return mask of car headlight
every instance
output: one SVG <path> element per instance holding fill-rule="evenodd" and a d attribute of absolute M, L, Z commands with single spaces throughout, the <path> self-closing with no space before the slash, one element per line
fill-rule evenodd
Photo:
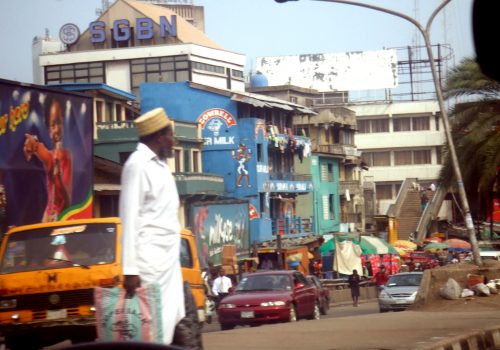
<path fill-rule="evenodd" d="M 385 291 L 386 290 L 382 290 L 379 295 L 379 298 L 386 299 L 387 299 L 391 298 L 390 294 Z"/>
<path fill-rule="evenodd" d="M 15 308 L 17 305 L 17 300 L 15 299 L 6 299 L 0 301 L 0 309 L 4 310 L 7 309 Z"/>
<path fill-rule="evenodd" d="M 283 301 L 271 301 L 269 302 L 263 302 L 259 305 L 263 307 L 276 306 L 284 306 L 287 304 Z"/>
<path fill-rule="evenodd" d="M 236 305 L 234 304 L 227 303 L 224 303 L 220 304 L 219 308 L 228 308 L 228 309 L 232 308 L 236 308 Z"/>
<path fill-rule="evenodd" d="M 416 291 L 412 293 L 410 297 L 410 298 L 414 299 L 416 296 L 418 292 L 419 291 Z"/>

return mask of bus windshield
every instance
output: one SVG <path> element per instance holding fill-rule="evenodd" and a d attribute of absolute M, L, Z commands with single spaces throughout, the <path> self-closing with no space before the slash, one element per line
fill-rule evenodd
<path fill-rule="evenodd" d="M 75 266 L 87 268 L 91 265 L 109 264 L 115 262 L 116 248 L 116 225 L 112 223 L 91 223 L 93 224 L 73 225 L 42 228 L 17 232 L 9 235 L 4 254 L 1 261 L 0 274 L 12 273 L 68 267 Z"/>

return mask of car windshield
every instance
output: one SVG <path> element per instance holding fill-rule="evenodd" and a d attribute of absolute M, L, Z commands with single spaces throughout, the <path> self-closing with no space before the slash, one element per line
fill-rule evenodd
<path fill-rule="evenodd" d="M 401 274 L 399 275 L 394 275 L 390 277 L 387 283 L 388 288 L 389 287 L 406 286 L 419 286 L 422 278 L 422 274 Z"/>
<path fill-rule="evenodd" d="M 240 282 L 236 288 L 236 291 L 248 291 L 283 290 L 291 290 L 292 288 L 290 279 L 288 275 L 251 275 L 243 278 Z"/>
<path fill-rule="evenodd" d="M 49 227 L 13 233 L 8 238 L 7 244 L 0 269 L 0 274 L 12 273 L 59 268 L 73 266 L 87 267 L 91 265 L 114 263 L 115 257 L 116 225 L 112 223 L 98 223 L 94 224 L 74 225 L 60 227 Z"/>

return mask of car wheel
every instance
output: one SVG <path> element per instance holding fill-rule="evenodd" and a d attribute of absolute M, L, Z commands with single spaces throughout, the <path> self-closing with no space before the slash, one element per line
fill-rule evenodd
<path fill-rule="evenodd" d="M 296 322 L 297 320 L 297 316 L 295 307 L 292 303 L 290 306 L 289 317 L 289 322 Z"/>
<path fill-rule="evenodd" d="M 320 318 L 320 310 L 318 302 L 315 302 L 313 313 L 308 319 L 315 320 L 319 320 Z"/>
<path fill-rule="evenodd" d="M 380 308 L 380 313 L 384 313 L 389 311 L 390 310 Z"/>
<path fill-rule="evenodd" d="M 221 323 L 220 326 L 221 330 L 229 330 L 234 329 L 235 326 L 232 324 L 227 324 Z"/>

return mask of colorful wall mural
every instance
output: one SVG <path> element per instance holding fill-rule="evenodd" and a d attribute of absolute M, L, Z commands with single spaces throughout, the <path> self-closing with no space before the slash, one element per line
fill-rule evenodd
<path fill-rule="evenodd" d="M 193 203 L 191 210 L 192 214 L 193 222 L 191 226 L 196 237 L 199 252 L 200 252 L 205 263 L 211 261 L 216 265 L 222 264 L 222 253 L 224 245 L 236 245 L 236 256 L 239 258 L 248 256 L 250 247 L 249 234 L 249 205 L 247 201 L 218 201 L 214 202 Z"/>
<path fill-rule="evenodd" d="M 93 174 L 92 99 L 82 95 L 54 90 L 34 85 L 21 84 L 0 79 L 0 183 L 4 193 L 2 203 L 4 214 L 3 229 L 7 226 L 71 219 L 92 217 Z"/>

